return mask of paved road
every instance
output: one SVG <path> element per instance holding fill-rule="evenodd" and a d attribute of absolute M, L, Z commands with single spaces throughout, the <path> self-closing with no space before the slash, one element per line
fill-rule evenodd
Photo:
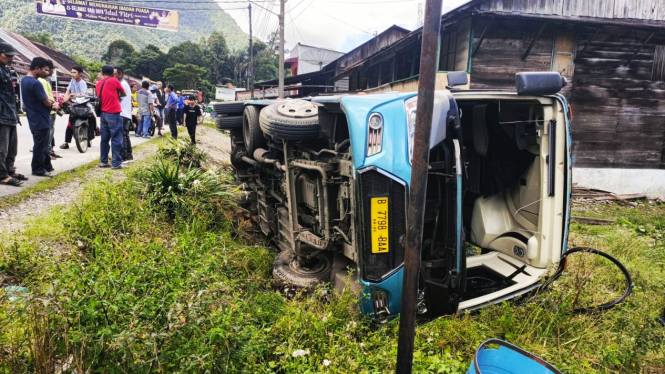
<path fill-rule="evenodd" d="M 63 157 L 52 161 L 54 169 L 53 174 L 58 174 L 88 163 L 100 159 L 100 137 L 96 137 L 92 142 L 92 147 L 89 148 L 86 153 L 80 153 L 77 149 L 74 141 L 70 142 L 70 149 L 59 149 L 59 147 L 64 141 L 68 115 L 61 117 L 57 117 L 55 131 L 56 153 Z M 18 152 L 15 164 L 17 172 L 26 175 L 30 180 L 24 181 L 21 187 L 0 186 L 0 199 L 19 193 L 23 188 L 32 186 L 45 178 L 31 175 L 31 166 L 32 154 L 30 151 L 33 145 L 32 137 L 27 123 L 27 119 L 24 116 L 21 120 L 24 126 L 17 126 L 18 136 Z M 146 142 L 146 139 L 138 138 L 131 135 L 131 142 L 133 146 Z"/>

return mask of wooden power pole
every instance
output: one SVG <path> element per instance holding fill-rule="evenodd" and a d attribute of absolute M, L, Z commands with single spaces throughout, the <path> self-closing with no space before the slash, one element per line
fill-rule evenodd
<path fill-rule="evenodd" d="M 284 67 L 284 59 L 285 55 L 284 48 L 284 32 L 285 24 L 284 26 L 285 12 L 285 6 L 286 0 L 280 0 L 279 26 L 280 31 L 279 38 L 280 38 L 279 43 L 279 99 L 284 98 L 284 74 L 285 76 Z"/>
<path fill-rule="evenodd" d="M 430 147 L 429 148 L 434 106 L 435 80 L 436 80 L 440 29 L 441 23 L 442 0 L 426 0 L 425 17 L 422 35 L 422 41 L 418 87 L 417 106 L 409 202 L 407 214 L 407 228 L 400 319 L 396 370 L 397 374 L 408 374 L 412 373 L 413 354 L 416 324 L 416 315 L 420 258 L 421 253 L 429 157 Z"/>

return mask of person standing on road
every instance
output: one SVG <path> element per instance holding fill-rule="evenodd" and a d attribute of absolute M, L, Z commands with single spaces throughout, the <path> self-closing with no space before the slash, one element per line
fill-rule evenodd
<path fill-rule="evenodd" d="M 155 93 L 156 97 L 155 110 L 156 122 L 156 126 L 158 130 L 158 135 L 162 136 L 161 132 L 163 124 L 166 123 L 165 108 L 166 100 L 166 96 L 165 92 L 162 88 L 162 83 L 158 81 L 156 84 L 156 88 Z"/>
<path fill-rule="evenodd" d="M 14 168 L 14 164 L 17 153 L 17 134 L 16 127 L 19 120 L 17 102 L 10 70 L 9 65 L 11 65 L 16 54 L 15 50 L 9 43 L 0 43 L 0 185 L 20 186 L 23 181 L 29 179 L 21 174 L 17 174 Z"/>
<path fill-rule="evenodd" d="M 71 97 L 76 96 L 85 95 L 87 92 L 87 83 L 83 79 L 83 67 L 76 65 L 69 70 L 72 78 L 67 88 L 63 102 L 71 104 Z M 74 124 L 72 120 L 72 115 L 70 115 L 65 135 L 65 142 L 59 147 L 62 149 L 69 149 L 69 144 L 72 140 Z"/>
<path fill-rule="evenodd" d="M 99 167 L 106 168 L 110 166 L 114 169 L 121 169 L 123 146 L 123 123 L 121 115 L 122 109 L 119 99 L 126 96 L 125 91 L 119 81 L 113 77 L 114 69 L 111 65 L 104 65 L 102 68 L 103 79 L 96 83 L 96 90 L 97 96 L 101 101 L 101 112 L 102 110 L 100 125 L 101 128 L 100 163 Z M 108 165 L 109 148 L 112 148 L 112 164 Z"/>
<path fill-rule="evenodd" d="M 185 98 L 182 96 L 180 91 L 176 91 L 176 95 L 178 99 L 177 109 L 176 113 L 176 117 L 178 125 L 181 126 L 184 124 L 183 120 L 183 116 L 185 104 Z"/>
<path fill-rule="evenodd" d="M 150 138 L 149 133 L 149 129 L 152 117 L 154 114 L 154 107 L 153 94 L 148 90 L 149 86 L 149 81 L 142 81 L 142 89 L 136 93 L 140 118 L 136 133 L 136 137 Z"/>
<path fill-rule="evenodd" d="M 200 107 L 196 103 L 195 97 L 193 95 L 189 97 L 189 104 L 184 110 L 184 122 L 190 137 L 192 144 L 196 145 L 195 137 L 196 131 L 196 126 L 200 124 L 202 120 L 202 113 Z"/>
<path fill-rule="evenodd" d="M 123 162 L 127 162 L 133 159 L 131 142 L 130 141 L 129 135 L 132 125 L 132 90 L 128 83 L 124 78 L 124 69 L 121 67 L 115 67 L 114 72 L 114 77 L 120 81 L 121 85 L 125 92 L 125 96 L 122 97 L 120 101 L 121 109 L 121 115 L 123 123 L 123 149 L 122 156 Z"/>
<path fill-rule="evenodd" d="M 52 177 L 51 172 L 54 170 L 51 164 L 51 158 L 49 154 L 51 127 L 51 118 L 50 111 L 58 108 L 57 105 L 53 100 L 49 99 L 39 78 L 45 78 L 51 75 L 51 70 L 53 66 L 52 62 L 41 57 L 36 57 L 31 62 L 30 67 L 30 71 L 21 81 L 21 90 L 22 102 L 27 114 L 29 126 L 33 137 L 34 144 L 32 161 L 31 166 L 33 175 L 47 177 Z"/>
<path fill-rule="evenodd" d="M 56 116 L 56 111 L 52 110 L 50 113 L 51 124 L 51 128 L 49 136 L 49 153 L 51 160 L 61 157 L 55 153 L 53 149 L 54 145 L 54 135 Z M 49 99 L 57 103 L 54 97 L 51 84 L 49 80 L 42 78 L 37 78 L 43 86 L 46 93 Z"/>
<path fill-rule="evenodd" d="M 168 123 L 173 139 L 177 139 L 178 133 L 177 125 L 176 120 L 176 116 L 177 106 L 179 101 L 176 95 L 173 91 L 175 87 L 171 84 L 169 84 L 166 89 L 166 94 L 168 99 L 165 110 L 166 110 L 165 115 L 167 119 Z"/>
<path fill-rule="evenodd" d="M 158 132 L 157 136 L 163 136 L 161 132 L 162 128 L 161 129 L 161 125 L 157 126 L 160 123 L 161 119 L 158 106 L 159 106 L 159 102 L 157 94 L 158 90 L 158 86 L 153 84 L 150 88 L 151 95 L 151 102 L 153 103 L 154 111 L 153 115 L 155 118 L 155 124 Z"/>

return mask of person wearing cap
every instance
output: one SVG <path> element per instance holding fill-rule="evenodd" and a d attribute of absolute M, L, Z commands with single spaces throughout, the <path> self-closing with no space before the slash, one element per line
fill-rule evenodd
<path fill-rule="evenodd" d="M 184 122 L 183 121 L 183 115 L 185 104 L 185 98 L 182 96 L 180 91 L 176 91 L 176 95 L 179 101 L 178 102 L 177 106 L 176 117 L 178 125 L 182 126 Z"/>
<path fill-rule="evenodd" d="M 177 139 L 178 134 L 178 130 L 176 120 L 176 114 L 177 106 L 179 101 L 177 97 L 173 91 L 175 87 L 171 84 L 169 84 L 166 89 L 166 97 L 168 98 L 167 103 L 165 109 L 165 116 L 167 120 L 171 134 L 173 139 Z"/>
<path fill-rule="evenodd" d="M 16 126 L 19 121 L 17 104 L 12 77 L 12 72 L 9 67 L 13 62 L 16 51 L 10 44 L 2 42 L 0 44 L 0 184 L 12 186 L 20 186 L 23 181 L 29 179 L 21 174 L 15 173 L 14 164 L 17 153 L 18 140 L 17 135 Z"/>
<path fill-rule="evenodd" d="M 156 125 L 158 133 L 157 135 L 159 136 L 163 136 L 161 132 L 162 127 L 161 124 L 161 115 L 158 108 L 159 102 L 158 96 L 157 96 L 159 89 L 157 85 L 151 85 L 150 90 L 152 95 L 151 97 L 151 101 L 153 105 L 154 110 L 153 115 L 155 118 Z"/>

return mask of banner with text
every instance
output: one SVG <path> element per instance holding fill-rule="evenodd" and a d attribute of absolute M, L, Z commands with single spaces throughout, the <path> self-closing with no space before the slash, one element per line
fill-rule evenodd
<path fill-rule="evenodd" d="M 64 17 L 83 20 L 152 28 L 161 30 L 174 31 L 178 32 L 179 14 L 177 11 L 172 11 L 139 7 L 134 6 L 86 0 L 39 0 L 37 3 L 37 12 L 46 15 Z"/>

